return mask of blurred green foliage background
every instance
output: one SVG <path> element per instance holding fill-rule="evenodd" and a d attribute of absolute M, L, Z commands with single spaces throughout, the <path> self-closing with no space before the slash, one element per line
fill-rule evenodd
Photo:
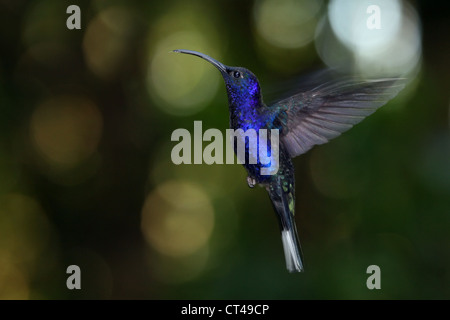
<path fill-rule="evenodd" d="M 338 35 L 339 22 L 352 21 L 354 12 L 335 0 L 333 17 L 327 16 L 328 2 L 300 0 L 216 1 L 131 1 L 0 0 L 0 299 L 408 299 L 450 299 L 450 81 L 449 4 L 444 1 L 391 2 L 401 5 L 383 13 L 385 1 L 362 2 L 381 5 L 381 18 L 395 12 L 385 28 L 395 28 L 391 39 L 385 34 L 366 48 L 345 38 L 348 32 Z M 343 66 L 358 72 L 380 71 L 407 74 L 412 82 L 396 99 L 342 136 L 296 159 L 297 223 L 306 261 L 306 273 L 290 274 L 286 271 L 276 217 L 264 189 L 247 187 L 245 170 L 239 165 L 173 165 L 170 156 L 173 145 L 170 134 L 177 128 L 193 129 L 193 120 L 203 120 L 203 128 L 228 128 L 228 111 L 224 85 L 218 72 L 200 59 L 169 53 L 173 49 L 199 50 L 227 64 L 247 67 L 259 77 L 264 93 L 281 81 L 317 68 Z M 66 267 L 75 264 L 82 268 L 82 291 L 66 289 Z M 81 9 L 81 30 L 66 29 L 67 7 L 76 3 Z M 381 290 L 366 289 L 367 267 L 374 264 L 381 267 Z M 365 6 L 361 12 L 366 20 Z"/>

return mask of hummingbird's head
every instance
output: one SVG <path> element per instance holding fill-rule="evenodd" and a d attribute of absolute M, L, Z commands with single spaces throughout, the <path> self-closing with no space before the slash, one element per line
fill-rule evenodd
<path fill-rule="evenodd" d="M 195 55 L 213 64 L 221 73 L 225 82 L 230 106 L 241 107 L 243 108 L 248 107 L 255 108 L 261 104 L 262 100 L 259 83 L 257 78 L 250 70 L 240 67 L 233 67 L 227 66 L 216 60 L 202 53 L 189 50 L 174 50 L 174 52 Z"/>

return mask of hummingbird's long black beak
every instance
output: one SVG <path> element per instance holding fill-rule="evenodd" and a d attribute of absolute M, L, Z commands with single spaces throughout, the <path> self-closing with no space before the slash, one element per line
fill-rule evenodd
<path fill-rule="evenodd" d="M 190 50 L 177 49 L 172 51 L 178 53 L 188 54 L 192 55 L 197 56 L 209 62 L 219 69 L 221 72 L 226 73 L 227 73 L 227 67 L 223 64 L 207 55 L 202 53 Z"/>

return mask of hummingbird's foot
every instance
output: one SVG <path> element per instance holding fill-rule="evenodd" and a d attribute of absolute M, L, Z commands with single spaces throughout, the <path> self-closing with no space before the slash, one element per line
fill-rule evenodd
<path fill-rule="evenodd" d="M 255 184 L 256 186 L 256 181 L 255 179 L 250 177 L 249 175 L 247 178 L 248 187 L 249 186 L 250 188 L 254 188 Z"/>

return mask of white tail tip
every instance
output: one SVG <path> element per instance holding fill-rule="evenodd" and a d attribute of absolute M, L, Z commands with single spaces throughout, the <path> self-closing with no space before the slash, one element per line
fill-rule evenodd
<path fill-rule="evenodd" d="M 286 261 L 286 266 L 289 272 L 303 272 L 303 267 L 298 246 L 296 244 L 293 233 L 288 230 L 282 230 L 281 234 L 282 238 L 283 247 Z"/>

